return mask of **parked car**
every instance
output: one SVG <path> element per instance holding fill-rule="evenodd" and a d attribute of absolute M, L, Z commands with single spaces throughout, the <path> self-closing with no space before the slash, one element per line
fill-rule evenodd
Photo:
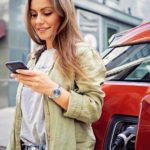
<path fill-rule="evenodd" d="M 92 125 L 97 139 L 95 150 L 149 150 L 150 144 L 149 140 L 150 134 L 150 22 L 141 25 L 132 29 L 131 30 L 114 35 L 112 39 L 109 47 L 103 54 L 103 59 L 107 69 L 107 75 L 106 82 L 102 85 L 102 89 L 106 92 L 101 118 L 96 122 Z"/>

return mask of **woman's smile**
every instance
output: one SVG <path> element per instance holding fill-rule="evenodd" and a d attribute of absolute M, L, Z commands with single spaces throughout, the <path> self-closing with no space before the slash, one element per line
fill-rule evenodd
<path fill-rule="evenodd" d="M 35 32 L 36 32 L 40 39 L 46 41 L 47 47 L 52 47 L 52 44 L 58 28 L 60 23 L 60 17 L 56 11 L 55 11 L 53 6 L 51 2 L 48 0 L 32 0 L 30 9 L 31 23 L 32 26 Z"/>
<path fill-rule="evenodd" d="M 50 27 L 40 27 L 36 29 L 39 33 L 44 33 L 50 29 L 52 28 Z"/>

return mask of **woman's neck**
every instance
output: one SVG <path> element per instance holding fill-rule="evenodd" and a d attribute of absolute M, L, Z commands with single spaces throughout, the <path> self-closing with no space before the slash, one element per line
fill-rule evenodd
<path fill-rule="evenodd" d="M 47 49 L 52 49 L 53 47 L 53 45 L 51 41 L 46 41 L 46 45 Z"/>

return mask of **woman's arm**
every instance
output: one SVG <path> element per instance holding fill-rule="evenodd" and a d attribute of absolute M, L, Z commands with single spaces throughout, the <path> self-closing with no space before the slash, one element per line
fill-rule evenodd
<path fill-rule="evenodd" d="M 105 68 L 102 60 L 95 50 L 88 46 L 80 46 L 77 50 L 77 57 L 78 57 L 81 64 L 81 66 L 85 74 L 89 79 L 88 81 L 84 78 L 78 75 L 76 75 L 75 81 L 76 85 L 76 89 L 69 91 L 68 91 L 61 87 L 61 93 L 60 97 L 57 98 L 53 101 L 56 103 L 65 110 L 64 116 L 68 117 L 82 121 L 87 123 L 91 123 L 96 120 L 99 119 L 102 107 L 103 100 L 104 94 L 100 87 L 100 84 L 104 81 L 105 73 Z M 20 82 L 27 86 L 28 86 L 33 90 L 40 93 L 44 94 L 48 96 L 51 96 L 52 90 L 58 86 L 58 84 L 50 79 L 46 74 L 39 71 L 25 70 L 17 70 L 18 74 L 12 74 L 11 76 L 15 78 Z"/>
<path fill-rule="evenodd" d="M 67 111 L 63 114 L 67 117 L 73 118 L 87 123 L 91 123 L 99 119 L 101 113 L 103 101 L 104 93 L 101 89 L 100 84 L 104 81 L 106 69 L 105 68 L 102 60 L 96 51 L 91 48 L 91 47 L 84 45 L 79 47 L 77 51 L 77 52 L 80 63 L 83 70 L 89 79 L 91 81 L 89 81 L 78 75 L 75 80 L 77 86 L 75 90 L 72 90 L 70 95 L 69 98 L 69 102 Z"/>

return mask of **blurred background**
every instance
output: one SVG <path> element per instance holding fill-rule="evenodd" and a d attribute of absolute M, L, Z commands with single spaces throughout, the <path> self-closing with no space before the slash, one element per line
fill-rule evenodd
<path fill-rule="evenodd" d="M 77 20 L 81 30 L 84 36 L 85 40 L 92 44 L 97 50 L 100 53 L 104 52 L 108 45 L 108 41 L 111 36 L 112 35 L 118 32 L 124 31 L 136 26 L 142 23 L 150 20 L 149 9 L 150 4 L 150 0 L 74 0 L 77 14 Z M 20 60 L 26 63 L 27 61 L 27 54 L 34 48 L 34 43 L 30 39 L 26 32 L 24 24 L 24 8 L 25 0 L 1 0 L 0 3 L 0 63 L 0 108 L 15 106 L 15 99 L 17 84 L 14 80 L 9 77 L 9 73 L 5 66 L 5 61 L 16 60 Z"/>
<path fill-rule="evenodd" d="M 5 62 L 15 60 L 20 60 L 27 64 L 27 57 L 31 50 L 33 50 L 35 45 L 31 40 L 27 34 L 24 24 L 24 14 L 25 0 L 0 0 L 0 150 L 4 150 L 8 142 L 9 137 L 13 119 L 16 93 L 17 85 L 18 84 L 15 80 L 10 78 L 10 73 L 5 66 Z M 106 50 L 109 44 L 109 39 L 113 34 L 127 30 L 145 22 L 150 21 L 150 12 L 149 8 L 150 4 L 150 0 L 74 0 L 76 9 L 77 16 L 77 20 L 80 28 L 84 36 L 85 40 L 92 44 L 93 47 L 101 54 Z"/>

